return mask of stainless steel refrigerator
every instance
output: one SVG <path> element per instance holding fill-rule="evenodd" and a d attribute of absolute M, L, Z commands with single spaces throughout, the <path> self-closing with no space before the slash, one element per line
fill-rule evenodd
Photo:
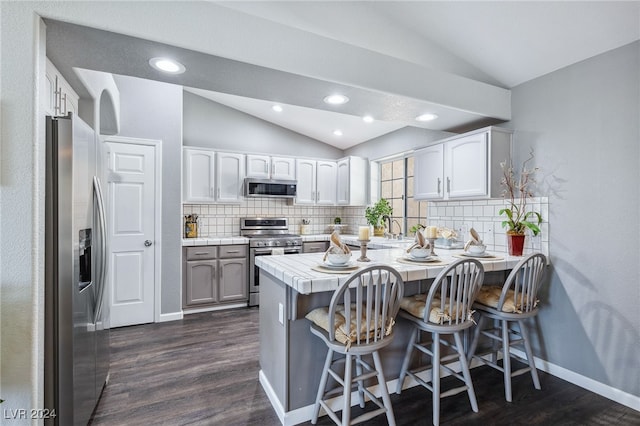
<path fill-rule="evenodd" d="M 107 238 L 105 213 L 100 181 L 96 175 L 98 137 L 93 129 L 77 117 L 70 114 L 66 117 L 47 117 L 46 129 L 47 151 L 46 173 L 45 290 L 45 408 L 55 411 L 56 416 L 47 424 L 70 425 L 87 425 L 108 378 L 109 360 L 109 318 L 106 282 L 107 262 Z"/>

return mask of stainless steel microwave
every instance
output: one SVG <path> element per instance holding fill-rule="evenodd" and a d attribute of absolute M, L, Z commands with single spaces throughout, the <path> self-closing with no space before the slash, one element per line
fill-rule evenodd
<path fill-rule="evenodd" d="M 261 197 L 284 198 L 295 198 L 297 191 L 297 181 L 293 180 L 278 180 L 251 178 L 245 178 L 245 197 Z"/>

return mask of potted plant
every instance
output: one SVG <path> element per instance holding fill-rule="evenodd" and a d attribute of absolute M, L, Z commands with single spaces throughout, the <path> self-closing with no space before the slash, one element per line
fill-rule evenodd
<path fill-rule="evenodd" d="M 533 176 L 538 168 L 527 169 L 527 163 L 533 159 L 533 152 L 530 156 L 523 164 L 518 177 L 510 162 L 508 166 L 506 162 L 501 163 L 503 173 L 502 184 L 504 188 L 503 195 L 507 200 L 508 206 L 499 211 L 499 215 L 505 215 L 507 219 L 502 222 L 502 227 L 507 229 L 507 236 L 509 255 L 521 256 L 523 252 L 526 229 L 530 229 L 534 236 L 539 235 L 540 231 L 539 225 L 543 221 L 539 212 L 531 211 L 526 208 L 528 199 L 532 197 L 531 186 L 535 184 Z"/>
<path fill-rule="evenodd" d="M 384 225 L 382 221 L 383 216 L 391 216 L 393 211 L 391 206 L 385 198 L 381 198 L 377 203 L 372 206 L 367 207 L 365 210 L 365 216 L 368 224 L 374 226 L 374 236 L 384 236 Z"/>

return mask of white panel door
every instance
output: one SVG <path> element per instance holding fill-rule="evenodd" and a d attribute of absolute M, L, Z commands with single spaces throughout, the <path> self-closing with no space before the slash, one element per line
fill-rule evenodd
<path fill-rule="evenodd" d="M 155 252 L 155 146 L 107 142 L 107 152 L 108 215 L 110 240 L 110 274 L 111 302 L 110 306 L 111 318 L 111 326 L 115 327 L 154 322 L 155 272 Z"/>

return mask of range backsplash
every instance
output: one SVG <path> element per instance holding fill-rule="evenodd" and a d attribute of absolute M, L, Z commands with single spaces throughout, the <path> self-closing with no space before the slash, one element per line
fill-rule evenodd
<path fill-rule="evenodd" d="M 228 236 L 239 236 L 240 217 L 289 217 L 289 232 L 294 233 L 301 233 L 302 220 L 306 219 L 310 221 L 306 234 L 320 234 L 329 233 L 336 217 L 340 217 L 345 228 L 342 232 L 346 234 L 356 234 L 358 226 L 367 224 L 364 215 L 365 207 L 349 207 L 329 206 L 323 207 L 291 205 L 284 199 L 263 199 L 248 199 L 239 204 L 183 204 L 183 215 L 197 214 L 199 218 L 199 237 Z M 500 199 L 489 200 L 434 202 L 428 204 L 428 219 L 424 220 L 425 225 L 445 226 L 464 234 L 464 239 L 468 238 L 468 230 L 473 227 L 485 242 L 489 250 L 506 251 L 506 236 L 501 224 L 504 218 L 498 215 L 498 211 L 505 206 L 504 200 Z M 526 248 L 549 254 L 549 206 L 547 197 L 533 198 L 528 204 L 530 208 L 541 213 L 543 220 L 541 227 L 542 232 L 539 236 L 527 238 Z"/>

